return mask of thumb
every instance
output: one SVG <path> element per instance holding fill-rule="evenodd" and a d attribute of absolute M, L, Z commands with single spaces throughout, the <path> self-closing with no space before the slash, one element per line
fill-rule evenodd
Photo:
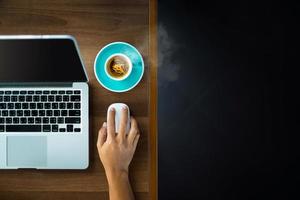
<path fill-rule="evenodd" d="M 107 138 L 107 127 L 106 122 L 104 122 L 100 130 L 99 129 L 98 138 L 97 145 L 98 149 L 100 147 L 102 147 L 102 146 L 105 142 Z"/>

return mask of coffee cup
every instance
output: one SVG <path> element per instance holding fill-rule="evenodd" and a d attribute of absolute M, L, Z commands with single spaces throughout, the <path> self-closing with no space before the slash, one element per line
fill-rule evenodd
<path fill-rule="evenodd" d="M 117 54 L 113 54 L 106 59 L 104 67 L 105 67 L 105 72 L 109 78 L 114 79 L 112 80 L 120 81 L 125 79 L 131 74 L 132 70 L 132 63 L 129 57 L 124 54 L 120 53 L 115 53 Z"/>

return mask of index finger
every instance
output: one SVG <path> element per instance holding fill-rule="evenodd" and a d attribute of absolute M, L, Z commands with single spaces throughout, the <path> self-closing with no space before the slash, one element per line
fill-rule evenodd
<path fill-rule="evenodd" d="M 121 139 L 124 139 L 126 135 L 127 121 L 129 120 L 128 117 L 128 111 L 127 107 L 122 107 L 121 112 L 120 122 L 119 129 L 119 133 L 118 131 L 119 135 L 123 138 Z"/>
<path fill-rule="evenodd" d="M 108 136 L 107 134 L 107 139 L 111 141 L 112 140 L 115 138 L 115 110 L 114 108 L 110 108 L 108 112 L 107 126 L 107 130 Z"/>

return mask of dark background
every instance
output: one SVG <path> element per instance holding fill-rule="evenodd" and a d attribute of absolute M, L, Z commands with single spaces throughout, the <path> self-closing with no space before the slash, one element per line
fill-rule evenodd
<path fill-rule="evenodd" d="M 299 185 L 299 173 L 292 173 L 295 162 L 299 157 L 292 157 L 289 151 L 287 131 L 285 127 L 286 108 L 285 93 L 285 76 L 288 62 L 288 57 L 293 51 L 287 39 L 291 36 L 289 26 L 298 24 L 295 18 L 297 6 L 277 1 L 261 1 L 257 3 L 250 1 L 231 2 L 225 1 L 203 1 L 197 4 L 191 0 L 180 1 L 166 0 L 158 0 L 159 48 L 159 69 L 158 73 L 159 85 L 159 114 L 158 118 L 159 126 L 158 144 L 159 148 L 159 199 L 269 199 L 274 198 L 291 199 Z"/>

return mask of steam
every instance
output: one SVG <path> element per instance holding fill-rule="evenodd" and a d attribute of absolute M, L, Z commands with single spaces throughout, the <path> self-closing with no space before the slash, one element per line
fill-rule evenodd
<path fill-rule="evenodd" d="M 169 35 L 164 25 L 159 23 L 158 28 L 158 59 L 159 75 L 159 79 L 160 83 L 165 83 L 177 81 L 179 76 L 180 66 L 177 62 L 176 64 L 175 54 L 179 49 L 179 47 Z"/>

